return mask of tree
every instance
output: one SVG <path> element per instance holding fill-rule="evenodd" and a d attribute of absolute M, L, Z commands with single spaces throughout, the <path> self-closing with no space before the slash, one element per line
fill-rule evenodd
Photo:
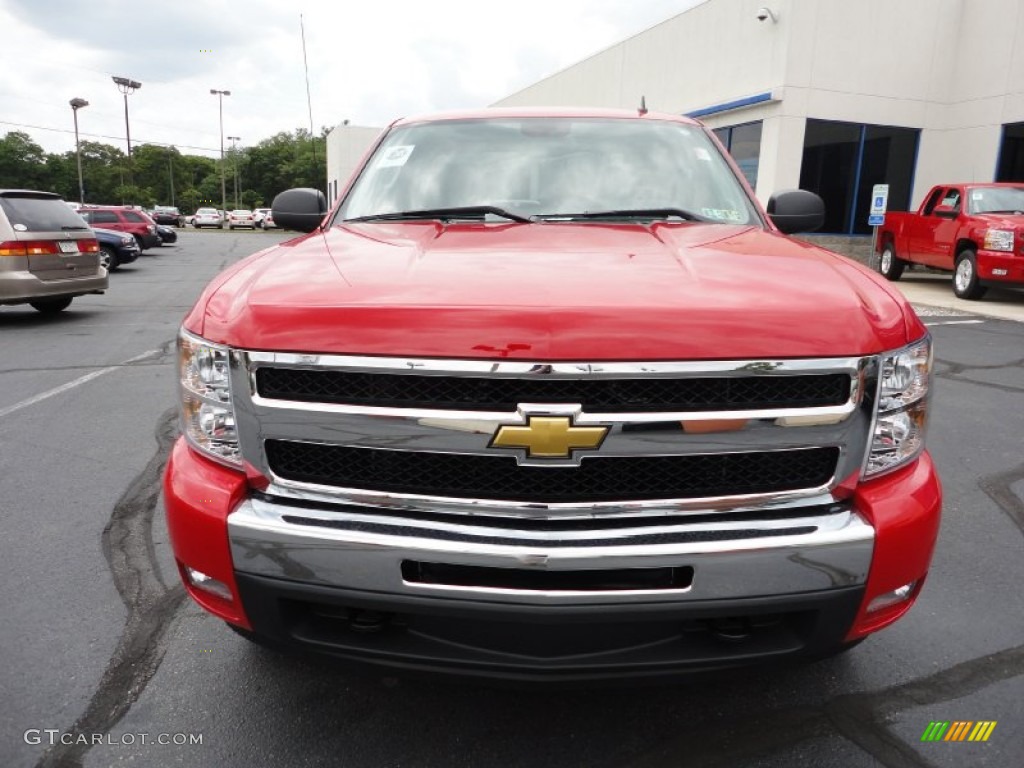
<path fill-rule="evenodd" d="M 264 200 L 260 197 L 259 193 L 252 189 L 247 189 L 242 192 L 240 196 L 244 207 L 251 210 L 258 207 L 263 207 Z"/>
<path fill-rule="evenodd" d="M 200 193 L 195 187 L 187 187 L 178 194 L 177 201 L 177 205 L 182 212 L 192 212 L 199 207 Z"/>
<path fill-rule="evenodd" d="M 82 202 L 96 204 L 175 204 L 186 213 L 204 206 L 221 207 L 221 173 L 219 161 L 208 157 L 181 154 L 175 147 L 147 144 L 135 146 L 130 169 L 125 153 L 113 146 L 95 141 L 82 141 L 80 145 L 85 198 Z M 293 187 L 324 188 L 326 129 L 313 141 L 308 130 L 298 129 L 292 132 L 281 132 L 250 147 L 233 151 L 226 163 L 227 187 L 232 188 L 235 168 L 239 170 L 240 198 L 247 207 L 266 205 L 281 191 Z M 77 171 L 74 152 L 48 154 L 24 132 L 9 132 L 0 141 L 0 187 L 53 190 L 70 200 L 78 200 Z M 172 203 L 172 178 L 175 192 Z"/>
<path fill-rule="evenodd" d="M 126 157 L 120 149 L 99 142 L 83 141 L 80 144 L 85 192 L 86 202 L 94 204 L 119 204 L 122 199 L 117 188 L 127 182 L 126 167 Z"/>
<path fill-rule="evenodd" d="M 61 195 L 67 201 L 78 201 L 79 194 L 78 190 L 77 169 L 74 151 L 59 155 L 55 154 L 45 155 L 45 180 L 43 188 Z"/>
<path fill-rule="evenodd" d="M 158 204 L 171 205 L 172 174 L 175 178 L 173 186 L 183 186 L 178 177 L 181 170 L 181 154 L 176 148 L 147 144 L 143 144 L 134 149 L 133 156 L 134 176 L 136 185 L 147 191 L 148 196 L 155 200 Z"/>
<path fill-rule="evenodd" d="M 306 187 L 321 188 L 325 187 L 324 170 L 326 162 L 325 133 L 316 138 L 316 161 L 314 162 L 313 144 L 308 129 L 298 129 L 293 133 L 281 132 L 247 149 L 248 161 L 246 176 L 247 185 L 258 192 L 265 201 L 270 201 L 278 193 L 292 187 Z"/>
<path fill-rule="evenodd" d="M 48 175 L 46 167 L 46 156 L 42 147 L 32 141 L 29 135 L 23 132 L 15 131 L 6 134 L 0 141 L 0 188 L 48 189 Z"/>

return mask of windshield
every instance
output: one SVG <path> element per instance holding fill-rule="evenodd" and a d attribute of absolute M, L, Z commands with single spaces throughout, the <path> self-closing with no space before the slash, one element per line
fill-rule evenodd
<path fill-rule="evenodd" d="M 970 189 L 970 212 L 975 214 L 990 213 L 1024 213 L 1024 187 L 976 187 Z"/>
<path fill-rule="evenodd" d="M 337 215 L 344 220 L 413 211 L 425 219 L 432 212 L 461 208 L 463 215 L 504 212 L 536 220 L 608 213 L 624 218 L 666 218 L 678 216 L 721 223 L 760 224 L 760 220 L 744 189 L 713 143 L 699 127 L 663 120 L 540 117 L 449 120 L 401 126 L 390 132 L 365 167 Z"/>

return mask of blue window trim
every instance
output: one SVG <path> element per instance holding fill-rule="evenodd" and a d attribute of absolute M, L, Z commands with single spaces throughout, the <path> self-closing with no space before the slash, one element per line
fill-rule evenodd
<path fill-rule="evenodd" d="M 880 124 L 864 123 L 853 123 L 846 121 L 806 117 L 805 122 L 812 120 L 824 123 L 840 123 L 859 127 L 859 135 L 857 140 L 856 165 L 852 198 L 848 212 L 849 222 L 841 232 L 827 232 L 819 231 L 815 234 L 855 237 L 865 236 L 854 232 L 856 225 L 856 215 L 857 193 L 859 189 L 862 172 L 867 130 L 871 126 L 884 127 L 897 127 L 902 128 L 906 126 L 888 126 Z M 913 194 L 920 151 L 922 129 L 909 127 L 916 135 L 913 163 L 911 170 L 910 179 L 908 209 L 913 211 Z"/>
<path fill-rule="evenodd" d="M 859 134 L 856 165 L 854 176 L 849 215 L 849 225 L 846 227 L 847 233 L 852 235 L 856 226 L 856 219 L 857 197 L 860 186 L 860 182 L 862 173 L 867 124 L 861 124 Z"/>
<path fill-rule="evenodd" d="M 692 118 L 699 118 L 774 100 L 770 91 L 741 99 L 715 105 L 684 113 L 684 116 Z"/>

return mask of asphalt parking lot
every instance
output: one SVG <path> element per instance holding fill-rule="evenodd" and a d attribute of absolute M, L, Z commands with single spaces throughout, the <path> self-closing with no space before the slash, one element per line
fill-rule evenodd
<path fill-rule="evenodd" d="M 978 314 L 985 306 L 920 306 L 936 340 L 937 378 L 929 440 L 945 489 L 944 519 L 931 573 L 918 603 L 907 617 L 842 657 L 805 666 L 770 669 L 664 687 L 578 691 L 515 690 L 391 677 L 271 653 L 247 643 L 184 598 L 169 553 L 159 491 L 159 476 L 176 429 L 173 341 L 179 322 L 210 276 L 284 233 L 180 231 L 178 246 L 155 249 L 113 275 L 107 295 L 79 298 L 63 316 L 47 319 L 25 307 L 0 308 L 0 505 L 4 534 L 0 541 L 0 766 L 214 765 L 489 766 L 620 766 L 634 768 L 681 766 L 1017 766 L 1024 754 L 1024 407 L 1024 322 Z M 921 742 L 922 732 L 933 721 L 997 721 L 986 743 Z M 1024 310 L 1024 293 L 996 299 Z"/>

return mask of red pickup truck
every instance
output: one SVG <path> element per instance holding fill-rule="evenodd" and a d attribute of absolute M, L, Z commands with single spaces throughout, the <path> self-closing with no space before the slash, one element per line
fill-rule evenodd
<path fill-rule="evenodd" d="M 181 576 L 191 597 L 248 639 L 391 667 L 523 680 L 647 677 L 836 653 L 900 618 L 916 600 L 926 577 L 939 525 L 941 488 L 924 442 L 932 374 L 931 336 L 899 292 L 871 270 L 783 234 L 819 227 L 825 210 L 819 197 L 801 190 L 779 192 L 763 211 L 725 150 L 701 124 L 678 116 L 602 110 L 490 110 L 397 121 L 384 133 L 332 210 L 316 189 L 284 191 L 272 204 L 276 223 L 308 234 L 249 256 L 214 279 L 185 320 L 178 339 L 182 430 L 166 470 L 164 490 L 169 531 Z"/>
<path fill-rule="evenodd" d="M 957 297 L 974 300 L 982 298 L 989 284 L 1024 285 L 1024 184 L 1015 183 L 937 185 L 929 193 L 916 213 L 887 213 L 878 238 L 878 271 L 890 280 L 898 280 L 907 264 L 912 263 L 954 272 L 953 289 Z"/>

